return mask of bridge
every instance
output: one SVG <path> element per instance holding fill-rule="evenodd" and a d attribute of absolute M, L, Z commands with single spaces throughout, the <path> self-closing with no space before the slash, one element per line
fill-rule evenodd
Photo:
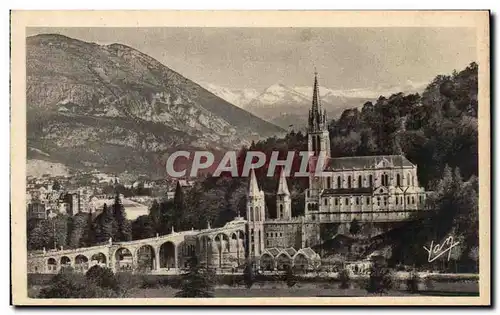
<path fill-rule="evenodd" d="M 194 255 L 199 256 L 203 264 L 209 264 L 219 268 L 228 267 L 227 262 L 233 261 L 238 265 L 243 264 L 245 257 L 245 220 L 238 218 L 234 221 L 228 222 L 224 227 L 213 229 L 209 227 L 203 230 L 196 230 L 177 232 L 173 231 L 166 235 L 126 242 L 114 242 L 110 239 L 108 243 L 84 248 L 52 250 L 28 253 L 28 273 L 57 273 L 63 267 L 72 267 L 77 272 L 86 272 L 91 266 L 98 265 L 107 267 L 115 271 L 138 271 L 161 274 L 176 273 L 182 268 L 187 266 L 188 259 Z"/>

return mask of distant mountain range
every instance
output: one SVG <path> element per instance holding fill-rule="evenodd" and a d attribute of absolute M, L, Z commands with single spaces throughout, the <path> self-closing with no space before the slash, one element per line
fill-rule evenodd
<path fill-rule="evenodd" d="M 114 172 L 133 171 L 163 176 L 165 157 L 174 150 L 200 148 L 214 151 L 235 148 L 260 138 L 281 134 L 285 130 L 269 123 L 217 96 L 150 57 L 130 47 L 121 44 L 101 45 L 80 41 L 62 35 L 47 34 L 27 37 L 27 92 L 27 114 L 28 158 L 61 164 L 74 169 L 95 168 Z"/>
<path fill-rule="evenodd" d="M 302 86 L 290 87 L 280 83 L 272 85 L 259 93 L 257 90 L 248 88 L 242 89 L 231 89 L 218 86 L 213 84 L 205 83 L 204 86 L 214 94 L 266 120 L 284 128 L 287 128 L 292 125 L 296 129 L 301 129 L 305 127 L 307 123 L 307 117 L 312 99 L 313 86 Z M 322 107 L 326 110 L 329 118 L 337 118 L 346 109 L 360 107 L 367 101 L 374 101 L 381 96 L 389 96 L 398 92 L 409 93 L 422 92 L 428 83 L 419 83 L 408 82 L 399 86 L 378 86 L 374 88 L 338 90 L 330 89 L 320 85 L 320 91 Z"/>

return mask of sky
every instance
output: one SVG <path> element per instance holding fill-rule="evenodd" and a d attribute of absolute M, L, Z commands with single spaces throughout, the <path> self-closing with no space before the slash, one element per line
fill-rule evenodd
<path fill-rule="evenodd" d="M 170 68 L 198 83 L 209 83 L 229 88 L 246 88 L 263 89 L 275 83 L 281 83 L 290 86 L 306 86 L 312 84 L 315 67 L 318 71 L 321 85 L 331 89 L 343 89 L 397 86 L 412 82 L 428 82 L 438 74 L 450 74 L 454 69 L 461 70 L 473 61 L 477 61 L 475 29 L 469 28 L 278 28 L 95 28 L 27 28 L 27 34 L 57 33 L 78 39 L 99 44 L 121 43 L 137 49 L 153 57 Z"/>

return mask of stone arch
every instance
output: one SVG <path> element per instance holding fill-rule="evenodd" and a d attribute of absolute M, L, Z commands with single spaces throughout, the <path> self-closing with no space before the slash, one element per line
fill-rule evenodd
<path fill-rule="evenodd" d="M 275 261 L 274 257 L 270 254 L 268 253 L 264 253 L 260 258 L 260 268 L 265 271 L 270 271 L 274 270 L 275 266 Z"/>
<path fill-rule="evenodd" d="M 84 272 L 84 271 L 88 270 L 89 266 L 89 260 L 87 256 L 80 254 L 75 257 L 75 265 L 74 263 L 75 270 Z"/>
<path fill-rule="evenodd" d="M 129 249 L 124 247 L 121 247 L 116 250 L 114 255 L 115 261 L 115 267 L 117 271 L 130 271 L 134 269 L 134 261 L 132 253 Z"/>
<path fill-rule="evenodd" d="M 218 257 L 217 261 L 217 265 L 220 269 L 221 268 L 223 264 L 223 253 L 227 253 L 230 249 L 229 244 L 229 236 L 224 233 L 220 233 L 215 236 L 214 242 L 215 240 L 215 247 L 217 251 L 217 257 Z"/>
<path fill-rule="evenodd" d="M 276 257 L 276 266 L 278 270 L 286 270 L 287 267 L 292 267 L 293 263 L 293 261 L 291 257 L 287 254 L 283 252 Z"/>
<path fill-rule="evenodd" d="M 208 236 L 202 236 L 201 239 L 201 246 L 202 250 L 207 251 L 211 249 L 211 245 L 213 240 Z"/>
<path fill-rule="evenodd" d="M 67 256 L 62 256 L 60 260 L 60 263 L 61 267 L 66 267 L 71 266 L 71 259 Z"/>
<path fill-rule="evenodd" d="M 253 208 L 251 205 L 249 211 L 249 216 L 248 220 L 250 221 L 254 221 L 254 215 Z"/>
<path fill-rule="evenodd" d="M 57 270 L 57 266 L 58 264 L 56 259 L 51 257 L 47 259 L 47 268 L 48 272 L 56 272 Z"/>
<path fill-rule="evenodd" d="M 107 264 L 107 258 L 105 254 L 101 252 L 100 252 L 93 254 L 91 257 L 91 262 L 96 262 L 92 264 Z"/>
<path fill-rule="evenodd" d="M 306 271 L 308 268 L 309 264 L 309 260 L 303 253 L 299 253 L 294 257 L 293 262 L 294 260 L 294 267 L 299 270 L 304 271 Z"/>
<path fill-rule="evenodd" d="M 160 264 L 160 268 L 165 268 L 169 269 L 172 268 L 176 268 L 176 250 L 177 252 L 176 245 L 171 241 L 167 241 L 160 245 L 159 252 Z"/>
<path fill-rule="evenodd" d="M 142 271 L 149 272 L 149 271 L 157 269 L 156 262 L 156 254 L 153 246 L 152 246 L 148 244 L 138 247 L 136 251 L 135 255 L 137 263 L 137 268 Z"/>
<path fill-rule="evenodd" d="M 396 175 L 396 186 L 399 186 L 397 187 L 401 186 L 401 177 L 399 173 Z"/>

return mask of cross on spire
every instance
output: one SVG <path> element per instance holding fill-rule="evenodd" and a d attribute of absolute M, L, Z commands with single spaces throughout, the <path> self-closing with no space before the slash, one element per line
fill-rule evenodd
<path fill-rule="evenodd" d="M 314 80 L 313 94 L 312 107 L 312 113 L 321 112 L 321 106 L 319 98 L 320 98 L 319 92 L 318 75 L 316 68 L 315 66 L 315 70 L 314 75 L 315 73 Z"/>

